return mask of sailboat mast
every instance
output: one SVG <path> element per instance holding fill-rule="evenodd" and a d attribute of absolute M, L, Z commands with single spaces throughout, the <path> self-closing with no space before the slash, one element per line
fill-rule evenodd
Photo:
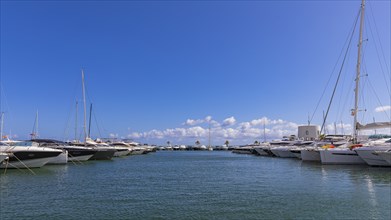
<path fill-rule="evenodd" d="M 37 110 L 34 123 L 32 131 L 33 132 L 29 135 L 31 135 L 31 139 L 36 139 L 38 136 L 38 110 Z"/>
<path fill-rule="evenodd" d="M 353 138 L 353 142 L 356 143 L 358 134 L 357 127 L 357 115 L 358 111 L 359 87 L 360 74 L 361 62 L 362 39 L 363 34 L 364 18 L 365 0 L 362 0 L 361 8 L 360 27 L 359 37 L 358 48 L 357 64 L 356 69 L 355 89 L 355 105 L 352 113 L 354 117 L 354 125 Z"/>
<path fill-rule="evenodd" d="M 73 140 L 77 141 L 78 140 L 77 135 L 77 130 L 78 124 L 77 126 L 78 122 L 78 101 L 76 101 L 76 108 L 75 123 L 75 139 Z"/>
<path fill-rule="evenodd" d="M 208 142 L 210 148 L 211 146 L 211 133 L 210 128 L 211 130 L 210 120 L 209 122 L 208 135 Z"/>
<path fill-rule="evenodd" d="M 91 124 L 92 109 L 92 104 L 91 102 L 90 107 L 89 121 L 88 134 L 89 139 L 90 138 Z"/>
<path fill-rule="evenodd" d="M 39 122 L 38 115 L 38 111 L 37 109 L 36 116 L 36 122 L 35 133 L 35 137 L 39 137 L 38 134 L 38 120 Z"/>
<path fill-rule="evenodd" d="M 84 132 L 84 143 L 86 143 L 87 137 L 86 122 L 87 121 L 86 118 L 86 107 L 85 92 L 84 77 L 84 72 L 82 68 L 82 91 L 83 95 L 84 111 L 84 122 L 83 126 Z"/>

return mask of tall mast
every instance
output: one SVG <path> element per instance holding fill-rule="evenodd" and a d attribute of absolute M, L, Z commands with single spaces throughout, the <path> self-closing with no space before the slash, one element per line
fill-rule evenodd
<path fill-rule="evenodd" d="M 86 123 L 87 119 L 86 121 L 86 107 L 85 92 L 84 77 L 84 72 L 82 68 L 82 90 L 83 96 L 84 112 L 84 122 L 83 126 L 84 132 L 84 143 L 86 143 L 87 138 Z"/>
<path fill-rule="evenodd" d="M 353 138 L 353 142 L 356 143 L 358 134 L 357 127 L 357 115 L 358 111 L 359 87 L 360 74 L 361 62 L 362 39 L 364 22 L 364 14 L 365 4 L 365 0 L 362 0 L 361 8 L 360 27 L 359 37 L 358 48 L 357 64 L 356 69 L 355 89 L 355 105 L 352 114 L 354 117 L 354 125 Z"/>
<path fill-rule="evenodd" d="M 38 120 L 39 122 L 38 117 L 38 111 L 37 109 L 36 115 L 35 130 L 35 134 L 34 132 L 35 137 L 39 137 L 38 134 Z"/>
<path fill-rule="evenodd" d="M 91 121 L 92 109 L 92 104 L 91 102 L 90 107 L 89 121 L 88 134 L 88 138 L 90 138 L 91 125 Z"/>
<path fill-rule="evenodd" d="M 211 129 L 210 121 L 209 120 L 209 123 L 208 134 L 209 132 L 208 137 L 208 142 L 210 148 L 211 146 L 211 133 L 210 129 Z"/>
<path fill-rule="evenodd" d="M 266 132 L 265 123 L 264 121 L 263 126 L 264 139 L 264 143 L 266 143 Z"/>
<path fill-rule="evenodd" d="M 37 110 L 35 119 L 34 124 L 31 135 L 31 139 L 36 139 L 38 136 L 38 110 Z"/>
<path fill-rule="evenodd" d="M 78 141 L 77 134 L 78 120 L 78 101 L 76 101 L 76 108 L 75 123 L 75 139 L 74 140 L 78 142 L 77 139 Z"/>

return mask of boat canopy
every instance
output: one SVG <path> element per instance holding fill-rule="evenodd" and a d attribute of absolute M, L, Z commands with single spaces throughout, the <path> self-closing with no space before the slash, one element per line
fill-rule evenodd
<path fill-rule="evenodd" d="M 375 123 L 371 123 L 364 125 L 359 124 L 361 123 L 357 123 L 357 127 L 356 125 L 357 130 L 361 130 L 376 129 L 387 128 L 391 128 L 391 122 L 373 122 Z"/>

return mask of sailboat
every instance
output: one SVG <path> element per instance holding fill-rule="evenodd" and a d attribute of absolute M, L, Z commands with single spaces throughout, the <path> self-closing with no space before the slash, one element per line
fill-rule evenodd
<path fill-rule="evenodd" d="M 358 123 L 357 116 L 358 112 L 359 88 L 361 61 L 361 55 L 363 39 L 364 14 L 365 10 L 365 0 L 362 0 L 361 8 L 360 27 L 358 47 L 358 52 L 356 69 L 354 105 L 354 109 L 352 109 L 352 114 L 354 117 L 354 123 L 353 136 L 352 141 L 338 147 L 334 148 L 327 148 L 319 151 L 321 159 L 322 164 L 367 164 L 366 160 L 361 157 L 358 152 L 362 152 L 362 153 L 367 155 L 368 151 L 363 151 L 359 149 L 364 145 L 358 142 L 358 130 L 362 129 L 366 126 L 362 126 Z M 380 126 L 391 127 L 391 122 L 385 122 L 380 124 L 382 125 Z M 387 161 L 381 162 L 376 161 L 377 165 L 387 165 Z M 369 127 L 376 128 L 376 125 L 372 124 L 365 127 Z M 380 159 L 382 157 L 376 156 Z M 367 163 L 371 165 L 371 163 Z"/>
<path fill-rule="evenodd" d="M 84 112 L 84 124 L 83 128 L 84 132 L 84 143 L 71 143 L 75 146 L 82 146 L 94 149 L 96 151 L 92 157 L 91 156 L 89 160 L 108 160 L 112 159 L 113 156 L 116 151 L 114 148 L 106 147 L 109 145 L 102 143 L 98 143 L 92 140 L 87 133 L 86 120 L 87 122 L 86 115 L 86 109 L 85 88 L 85 84 L 84 86 L 85 80 L 84 76 L 84 72 L 82 69 L 82 92 L 83 96 Z M 91 114 L 90 116 L 90 121 L 91 119 Z"/>

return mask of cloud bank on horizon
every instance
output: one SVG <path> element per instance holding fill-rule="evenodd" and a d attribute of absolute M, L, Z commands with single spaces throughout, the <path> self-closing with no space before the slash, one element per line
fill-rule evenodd
<path fill-rule="evenodd" d="M 197 140 L 204 144 L 208 144 L 209 130 L 210 127 L 211 145 L 223 145 L 227 139 L 232 144 L 245 144 L 254 143 L 254 141 L 263 141 L 265 137 L 269 141 L 275 139 L 279 139 L 284 136 L 297 135 L 298 126 L 303 124 L 301 124 L 281 119 L 272 119 L 265 117 L 243 122 L 239 122 L 232 116 L 225 119 L 220 122 L 213 120 L 211 116 L 208 116 L 203 119 L 187 119 L 182 125 L 182 127 L 173 128 L 169 128 L 162 130 L 153 129 L 153 130 L 142 132 L 133 132 L 127 135 L 127 138 L 135 139 L 135 141 L 159 144 L 163 144 L 169 141 L 174 144 L 194 144 Z M 351 124 L 341 124 L 326 124 L 325 129 L 326 133 L 331 134 L 351 134 L 353 127 Z M 386 133 L 390 133 L 390 131 L 385 131 Z"/>

